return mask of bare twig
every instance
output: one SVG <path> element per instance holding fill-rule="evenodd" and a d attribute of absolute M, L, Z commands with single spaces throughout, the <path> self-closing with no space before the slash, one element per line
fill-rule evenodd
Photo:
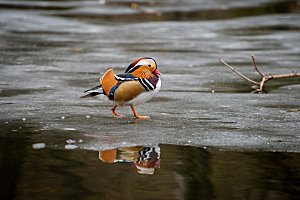
<path fill-rule="evenodd" d="M 241 73 L 232 66 L 230 65 L 226 62 L 220 58 L 219 57 L 219 61 L 231 69 L 231 70 L 244 79 L 254 84 L 259 85 L 260 83 L 253 80 L 247 77 Z"/>
<path fill-rule="evenodd" d="M 256 88 L 254 92 L 262 93 L 265 90 L 263 90 L 265 83 L 273 79 L 287 78 L 291 78 L 300 77 L 300 74 L 296 72 L 291 73 L 287 74 L 270 75 L 266 75 L 260 71 L 256 64 L 255 58 L 254 55 L 251 55 L 252 60 L 253 62 L 254 68 L 262 78 L 261 81 L 258 82 L 251 79 L 241 73 L 232 66 L 220 58 L 219 57 L 219 61 L 229 68 L 238 75 L 249 82 L 259 86 L 259 89 L 257 86 L 253 88 Z"/>
<path fill-rule="evenodd" d="M 252 60 L 254 65 L 255 70 L 259 73 L 261 77 L 264 77 L 265 76 L 258 68 L 256 64 L 255 58 L 254 55 L 251 55 Z"/>
<path fill-rule="evenodd" d="M 271 79 L 286 78 L 291 78 L 300 77 L 300 73 L 294 72 L 293 73 L 285 74 L 271 75 L 267 75 L 265 76 L 267 79 Z"/>

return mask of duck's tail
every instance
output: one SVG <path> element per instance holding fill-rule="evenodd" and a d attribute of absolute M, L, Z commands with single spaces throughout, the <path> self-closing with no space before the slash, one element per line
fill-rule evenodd
<path fill-rule="evenodd" d="M 99 85 L 97 86 L 85 91 L 84 93 L 88 93 L 86 95 L 79 97 L 82 98 L 92 97 L 102 94 L 104 94 L 103 91 L 102 85 Z"/>
<path fill-rule="evenodd" d="M 79 97 L 82 98 L 93 97 L 98 95 L 103 94 L 107 96 L 108 96 L 110 91 L 113 87 L 117 85 L 118 82 L 115 77 L 114 73 L 112 69 L 109 69 L 100 79 L 100 85 L 97 86 L 85 91 L 84 93 L 88 93 L 86 95 Z"/>

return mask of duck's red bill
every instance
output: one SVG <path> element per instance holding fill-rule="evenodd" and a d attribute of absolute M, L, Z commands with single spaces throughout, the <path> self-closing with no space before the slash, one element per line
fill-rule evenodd
<path fill-rule="evenodd" d="M 155 72 L 154 73 L 158 75 L 162 75 L 161 71 L 160 73 L 157 69 L 153 71 Z"/>

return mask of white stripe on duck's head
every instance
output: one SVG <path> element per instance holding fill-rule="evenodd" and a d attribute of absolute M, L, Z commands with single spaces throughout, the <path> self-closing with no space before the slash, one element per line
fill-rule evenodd
<path fill-rule="evenodd" d="M 148 57 L 144 57 L 136 60 L 131 63 L 126 70 L 125 73 L 133 73 L 137 71 L 150 71 L 150 73 L 155 73 L 153 74 L 161 75 L 161 74 L 157 69 L 157 65 L 156 61 L 152 58 Z"/>

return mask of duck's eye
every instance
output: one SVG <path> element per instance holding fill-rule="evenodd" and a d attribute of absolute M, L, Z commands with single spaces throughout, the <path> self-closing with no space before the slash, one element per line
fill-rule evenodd
<path fill-rule="evenodd" d="M 149 67 L 151 67 L 150 63 L 148 66 Z"/>

